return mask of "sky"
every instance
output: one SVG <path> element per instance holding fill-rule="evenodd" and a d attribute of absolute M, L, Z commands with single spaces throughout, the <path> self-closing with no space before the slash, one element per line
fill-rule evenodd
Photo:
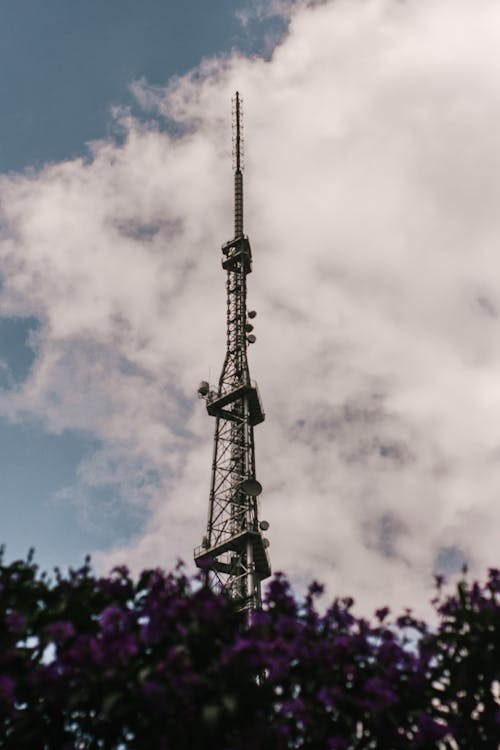
<path fill-rule="evenodd" d="M 500 8 L 495 0 L 357 0 L 169 3 L 158 0 L 86 2 L 20 0 L 0 5 L 2 115 L 0 119 L 0 456 L 2 481 L 0 527 L 9 558 L 35 547 L 41 567 L 75 565 L 89 552 L 98 571 L 125 562 L 133 569 L 191 560 L 206 525 L 213 424 L 195 393 L 199 380 L 217 381 L 225 346 L 225 278 L 220 266 L 220 246 L 232 233 L 231 96 L 237 88 L 243 94 L 245 126 L 245 226 L 252 242 L 254 269 L 248 281 L 250 306 L 258 311 L 249 366 L 262 394 L 267 420 L 256 428 L 257 475 L 262 484 L 261 517 L 268 519 L 272 568 L 286 571 L 299 588 L 314 578 L 326 583 L 328 595 L 353 595 L 363 611 L 387 603 L 426 612 L 434 573 L 457 574 L 465 563 L 477 577 L 498 562 L 500 459 L 500 167 L 499 126 Z"/>

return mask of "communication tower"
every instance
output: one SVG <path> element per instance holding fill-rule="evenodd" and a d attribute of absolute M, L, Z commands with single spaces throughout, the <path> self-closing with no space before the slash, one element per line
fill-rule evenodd
<path fill-rule="evenodd" d="M 259 521 L 258 497 L 263 490 L 256 478 L 255 464 L 254 427 L 264 421 L 265 417 L 256 383 L 251 381 L 247 356 L 248 345 L 256 342 L 252 321 L 257 314 L 254 310 L 247 311 L 247 275 L 252 271 L 252 257 L 249 239 L 244 233 L 243 220 L 243 158 L 242 103 L 240 95 L 236 92 L 233 102 L 234 233 L 234 238 L 222 246 L 222 267 L 227 273 L 227 350 L 218 385 L 212 388 L 206 380 L 200 383 L 198 394 L 205 399 L 208 414 L 215 417 L 215 432 L 207 530 L 200 547 L 194 549 L 194 558 L 197 566 L 204 570 L 206 584 L 215 591 L 226 592 L 234 601 L 237 608 L 250 613 L 261 606 L 261 581 L 270 576 L 271 570 L 267 549 L 270 543 L 261 534 L 270 527 L 267 521 Z"/>

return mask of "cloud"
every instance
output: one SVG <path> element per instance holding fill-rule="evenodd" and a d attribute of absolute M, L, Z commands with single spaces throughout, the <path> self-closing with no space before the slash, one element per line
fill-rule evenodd
<path fill-rule="evenodd" d="M 100 557 L 101 565 L 126 560 L 134 566 L 171 563 L 178 555 L 188 561 L 205 528 L 213 424 L 193 395 L 199 378 L 217 379 L 224 352 L 224 277 L 219 264 L 219 245 L 232 234 L 230 97 L 236 88 L 244 93 L 246 139 L 246 228 L 252 241 L 255 271 L 249 278 L 249 303 L 258 310 L 256 346 L 250 350 L 252 375 L 258 380 L 268 419 L 256 429 L 258 478 L 263 482 L 262 513 L 271 523 L 271 561 L 301 581 L 314 577 L 327 582 L 331 594 L 354 594 L 364 609 L 386 602 L 423 607 L 430 596 L 431 574 L 439 565 L 467 560 L 473 574 L 498 561 L 500 454 L 499 237 L 500 158 L 496 132 L 500 117 L 499 71 L 500 9 L 493 0 L 347 1 L 293 5 L 287 33 L 268 60 L 239 56 L 204 61 L 197 70 L 160 88 L 137 82 L 135 92 L 151 119 L 146 123 L 123 115 L 124 142 L 95 142 L 89 158 L 49 165 L 37 173 L 2 177 L 0 185 L 2 232 L 3 305 L 7 313 L 39 318 L 38 357 L 19 394 L 0 400 L 2 414 L 37 414 L 53 432 L 69 427 L 90 430 L 111 452 L 82 473 L 82 487 L 95 476 L 115 481 L 122 502 L 140 502 L 136 467 L 155 477 L 144 494 L 151 516 L 143 536 Z"/>

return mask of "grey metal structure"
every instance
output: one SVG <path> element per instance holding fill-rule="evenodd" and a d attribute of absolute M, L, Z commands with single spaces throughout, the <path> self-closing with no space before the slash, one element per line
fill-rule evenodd
<path fill-rule="evenodd" d="M 196 565 L 204 570 L 206 583 L 216 591 L 224 591 L 233 599 L 237 608 L 251 612 L 261 607 L 261 581 L 269 576 L 271 571 L 267 548 L 270 542 L 261 535 L 270 525 L 265 521 L 259 522 L 258 497 L 263 490 L 255 475 L 254 427 L 265 420 L 257 385 L 251 381 L 247 357 L 247 345 L 256 342 L 251 321 L 257 314 L 253 311 L 247 312 L 247 275 L 252 271 L 252 257 L 249 239 L 243 232 L 243 162 L 242 107 L 240 95 L 237 91 L 233 101 L 233 159 L 235 195 L 234 238 L 222 246 L 222 266 L 227 274 L 227 349 L 218 387 L 213 389 L 205 380 L 201 382 L 197 393 L 206 401 L 207 413 L 215 418 L 215 433 L 207 531 L 201 546 L 193 550 Z"/>

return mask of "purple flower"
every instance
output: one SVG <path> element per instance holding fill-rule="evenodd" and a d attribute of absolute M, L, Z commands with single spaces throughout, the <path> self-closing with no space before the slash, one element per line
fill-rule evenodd
<path fill-rule="evenodd" d="M 382 643 L 378 650 L 378 656 L 379 660 L 382 665 L 386 666 L 393 663 L 397 663 L 402 654 L 401 648 L 398 644 L 393 641 L 387 640 Z"/>
<path fill-rule="evenodd" d="M 200 615 L 203 620 L 210 622 L 219 620 L 224 610 L 224 602 L 219 598 L 212 596 L 213 597 L 207 598 L 200 603 Z"/>
<path fill-rule="evenodd" d="M 340 736 L 336 736 L 328 739 L 328 750 L 347 750 L 348 746 L 348 741 Z"/>
<path fill-rule="evenodd" d="M 131 634 L 125 634 L 116 639 L 112 643 L 112 648 L 108 650 L 122 663 L 126 662 L 129 658 L 134 657 L 138 652 L 138 646 L 135 637 Z"/>
<path fill-rule="evenodd" d="M 317 697 L 318 701 L 327 709 L 334 709 L 338 703 L 340 692 L 339 688 L 333 687 L 327 687 L 323 686 L 318 692 Z"/>
<path fill-rule="evenodd" d="M 57 645 L 62 644 L 75 635 L 75 630 L 73 624 L 68 621 L 57 621 L 46 627 L 45 632 L 49 640 L 54 641 Z"/>
<path fill-rule="evenodd" d="M 123 601 L 130 597 L 132 593 L 132 583 L 127 577 L 127 570 L 124 566 L 123 568 L 115 568 L 112 573 L 112 577 L 108 578 L 102 578 L 97 581 L 97 586 L 101 593 L 105 595 L 109 599 L 115 599 Z"/>
<path fill-rule="evenodd" d="M 261 610 L 257 610 L 252 613 L 252 626 L 257 629 L 264 627 L 270 624 L 271 620 L 268 612 Z"/>
<path fill-rule="evenodd" d="M 15 701 L 15 696 L 14 692 L 15 686 L 15 682 L 9 677 L 5 675 L 0 675 L 0 705 L 3 703 L 9 706 L 13 705 Z"/>
<path fill-rule="evenodd" d="M 451 596 L 438 608 L 438 612 L 443 615 L 454 616 L 459 606 L 458 600 L 456 596 Z"/>
<path fill-rule="evenodd" d="M 87 667 L 101 667 L 105 662 L 105 656 L 101 642 L 95 637 L 88 634 L 84 634 L 77 637 L 65 654 L 65 658 L 74 663 L 83 665 Z"/>
<path fill-rule="evenodd" d="M 441 739 L 447 735 L 449 731 L 449 727 L 443 723 L 439 723 L 428 715 L 422 715 L 418 720 L 417 724 L 418 728 L 415 738 L 416 741 L 428 747 L 428 743 Z"/>
<path fill-rule="evenodd" d="M 390 609 L 386 606 L 377 610 L 376 609 L 375 614 L 379 621 L 382 622 L 386 618 L 389 613 Z"/>
<path fill-rule="evenodd" d="M 398 700 L 397 696 L 388 684 L 379 676 L 375 676 L 366 681 L 365 690 L 372 696 L 367 702 L 376 710 L 384 709 L 396 703 Z"/>
<path fill-rule="evenodd" d="M 26 624 L 25 618 L 15 611 L 10 611 L 12 612 L 7 613 L 5 619 L 7 626 L 11 633 L 16 634 L 22 633 L 25 630 Z"/>
<path fill-rule="evenodd" d="M 350 636 L 342 634 L 335 637 L 334 643 L 336 647 L 340 649 L 345 650 L 349 652 L 351 651 L 352 640 Z"/>
<path fill-rule="evenodd" d="M 273 681 L 278 681 L 285 678 L 289 674 L 290 668 L 290 658 L 285 654 L 274 653 L 269 659 L 268 662 L 267 667 L 269 671 L 269 678 Z"/>
<path fill-rule="evenodd" d="M 121 630 L 127 621 L 127 614 L 121 608 L 113 606 L 109 606 L 102 611 L 99 618 L 99 621 L 101 628 L 104 632 L 109 631 L 114 632 L 117 630 Z"/>
<path fill-rule="evenodd" d="M 323 594 L 325 589 L 324 590 L 324 585 L 321 584 L 317 581 L 313 581 L 309 586 L 308 591 L 311 596 L 319 596 Z"/>

